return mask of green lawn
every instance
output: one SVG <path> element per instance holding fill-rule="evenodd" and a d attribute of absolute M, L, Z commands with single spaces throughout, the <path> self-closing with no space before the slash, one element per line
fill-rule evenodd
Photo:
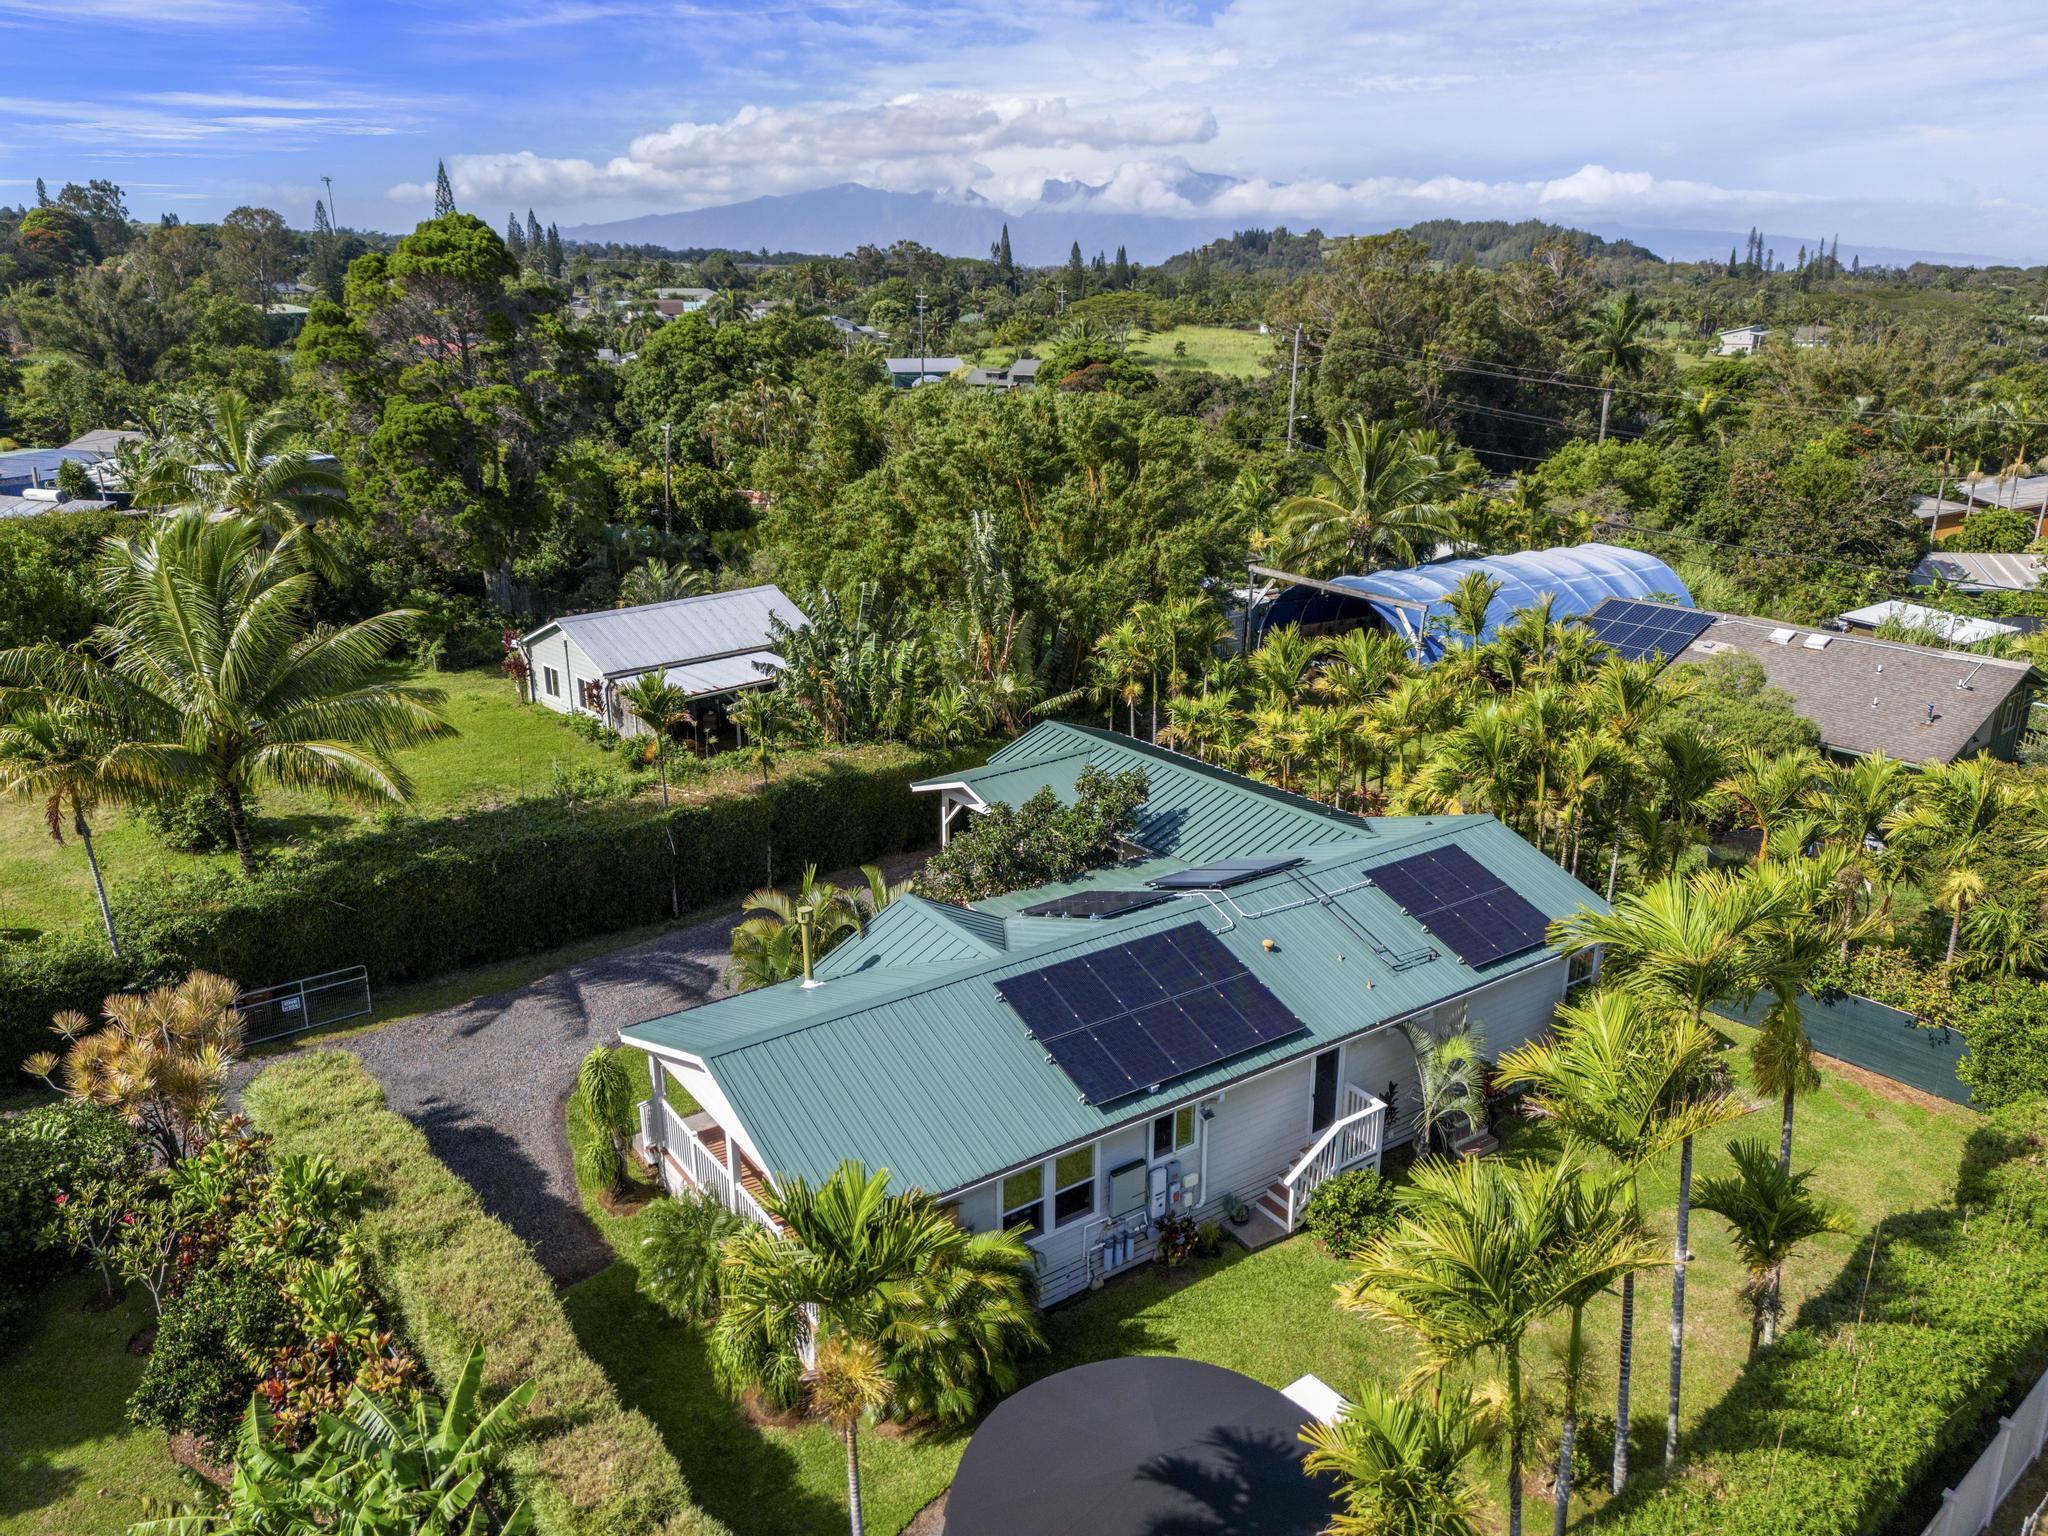
<path fill-rule="evenodd" d="M 1282 356 L 1276 336 L 1232 327 L 1188 325 L 1134 339 L 1128 351 L 1133 359 L 1146 365 L 1170 369 L 1200 369 L 1232 377 L 1253 378 L 1263 375 L 1269 362 Z M 1176 356 L 1176 345 L 1184 346 L 1184 355 Z"/>
<path fill-rule="evenodd" d="M 538 706 L 519 706 L 513 684 L 492 668 L 423 676 L 447 695 L 445 713 L 459 735 L 403 753 L 399 761 L 414 781 L 413 815 L 432 816 L 496 805 L 549 788 L 555 767 L 618 765 L 622 760 L 575 735 L 558 716 Z M 51 928 L 97 919 L 84 852 L 69 834 L 61 847 L 50 840 L 38 803 L 0 800 L 0 931 Z M 178 854 L 163 848 L 147 827 L 129 813 L 111 809 L 100 814 L 95 843 L 110 888 L 152 873 L 232 863 L 231 854 Z M 337 805 L 322 797 L 272 789 L 263 793 L 257 808 L 257 837 L 266 847 L 318 835 L 374 814 Z"/>
<path fill-rule="evenodd" d="M 1226 1365 L 1278 1387 L 1311 1370 L 1347 1394 L 1367 1380 L 1396 1386 L 1410 1364 L 1406 1345 L 1388 1330 L 1336 1310 L 1331 1290 L 1346 1268 L 1299 1237 L 1249 1255 L 1227 1244 L 1224 1255 L 1171 1280 L 1149 1267 L 1047 1314 L 1050 1354 L 1033 1366 L 1036 1374 L 1119 1354 L 1182 1354 Z M 633 1291 L 633 1224 L 591 1207 L 621 1260 L 568 1293 L 568 1307 L 585 1347 L 612 1375 L 622 1395 L 659 1425 L 701 1502 L 742 1536 L 844 1529 L 841 1450 L 824 1428 L 756 1428 L 712 1385 L 696 1333 L 668 1320 Z M 1799 1108 L 1795 1161 L 1816 1169 L 1816 1188 L 1848 1205 L 1862 1230 L 1887 1214 L 1946 1202 L 1974 1115 L 1961 1108 L 1910 1102 L 1832 1071 Z M 1699 1213 L 1693 1223 L 1683 1417 L 1693 1423 L 1736 1380 L 1747 1345 L 1747 1314 L 1738 1294 L 1742 1278 L 1719 1219 Z M 964 1436 L 865 1438 L 864 1464 L 870 1531 L 889 1536 L 949 1482 Z M 1633 1418 L 1660 1443 L 1667 1365 L 1668 1276 L 1654 1275 L 1639 1288 Z M 1786 1274 L 1791 1308 L 1822 1288 L 1858 1251 L 1857 1235 L 1820 1240 L 1795 1259 Z M 1587 1408 L 1611 1411 L 1617 1304 L 1609 1298 L 1588 1314 L 1596 1356 L 1609 1363 Z M 1701 1143 L 1696 1177 L 1726 1168 L 1725 1142 L 1737 1135 L 1776 1136 L 1776 1112 L 1768 1109 Z M 1668 1242 L 1676 1187 L 1676 1158 L 1645 1180 L 1645 1205 Z M 1541 1393 L 1555 1340 L 1541 1337 L 1530 1352 L 1532 1384 Z M 1594 1495 L 1574 1505 L 1583 1515 L 1598 1506 Z"/>
<path fill-rule="evenodd" d="M 144 1358 L 127 1350 L 128 1340 L 151 1319 L 148 1298 L 138 1290 L 113 1310 L 86 1310 L 83 1302 L 98 1295 L 98 1280 L 78 1275 L 58 1282 L 32 1300 L 24 1335 L 0 1356 L 0 1536 L 115 1536 L 146 1514 L 145 1500 L 168 1501 L 187 1497 L 187 1489 L 169 1458 L 163 1433 L 131 1426 L 125 1416 L 125 1403 L 140 1377 Z"/>

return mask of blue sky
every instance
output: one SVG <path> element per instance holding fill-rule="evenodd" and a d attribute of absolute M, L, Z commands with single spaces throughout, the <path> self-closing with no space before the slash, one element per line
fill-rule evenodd
<path fill-rule="evenodd" d="M 1048 177 L 1108 183 L 1107 203 L 1155 213 L 1182 212 L 1188 170 L 1237 177 L 1219 205 L 1241 223 L 1342 226 L 1438 216 L 1544 218 L 1645 228 L 1788 228 L 1879 244 L 2048 260 L 2048 38 L 2036 0 L 1947 5 L 1891 0 L 1479 3 L 1312 4 L 1297 0 L 1134 5 L 1053 0 L 885 0 L 879 4 L 648 4 L 633 0 L 499 0 L 490 6 L 269 0 L 0 0 L 0 58 L 11 63 L 0 107 L 0 199 L 20 201 L 34 179 L 116 178 L 138 214 L 211 218 L 245 201 L 272 205 L 303 226 L 328 175 L 343 223 L 403 229 L 427 211 L 435 160 L 447 159 L 461 203 L 498 223 L 513 207 L 565 225 L 854 181 L 904 190 L 975 191 L 1013 209 L 1029 206 Z"/>

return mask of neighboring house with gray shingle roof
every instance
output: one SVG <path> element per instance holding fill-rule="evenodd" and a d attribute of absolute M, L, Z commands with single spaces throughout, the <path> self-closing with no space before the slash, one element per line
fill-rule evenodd
<path fill-rule="evenodd" d="M 1879 752 L 1910 763 L 1949 762 L 1980 754 L 2013 760 L 2035 688 L 2035 671 L 2025 662 L 1721 613 L 1705 631 L 1674 658 L 1672 664 L 1704 662 L 1733 650 L 1761 662 L 1768 684 L 1789 694 L 1797 711 L 1817 726 L 1824 749 L 1849 757 Z"/>
<path fill-rule="evenodd" d="M 802 612 L 774 585 L 766 585 L 652 604 L 557 617 L 518 641 L 526 658 L 534 700 L 559 713 L 595 715 L 626 735 L 645 729 L 618 700 L 619 687 L 646 673 L 659 672 L 692 699 L 709 698 L 770 684 L 783 664 L 772 648 L 774 620 L 794 629 L 808 622 Z"/>
<path fill-rule="evenodd" d="M 961 813 L 1044 788 L 1070 802 L 1079 766 L 1145 769 L 1149 789 L 1126 860 L 1073 881 L 954 907 L 911 895 L 890 905 L 816 966 L 813 985 L 793 980 L 623 1029 L 621 1040 L 645 1053 L 656 1090 L 641 1108 L 642 1139 L 672 1189 L 693 1185 L 761 1220 L 758 1198 L 792 1174 L 816 1183 L 847 1159 L 890 1170 L 893 1186 L 931 1191 L 971 1230 L 1027 1228 L 1045 1302 L 1054 1301 L 1152 1253 L 1156 1214 L 1220 1218 L 1236 1196 L 1284 1231 L 1319 1181 L 1412 1139 L 1417 1099 L 1414 1031 L 1479 1030 L 1489 1059 L 1547 1029 L 1569 982 L 1593 974 L 1546 945 L 1541 924 L 1602 903 L 1554 862 L 1489 815 L 1355 818 L 1158 747 L 1092 728 L 1046 722 L 975 770 L 918 785 Z M 1127 1034 L 1159 1053 L 1158 1078 L 1090 1094 L 1053 1053 L 1073 1030 L 1027 1007 L 1029 991 L 1055 966 L 1081 967 L 1127 1011 L 1094 1028 L 1109 1051 Z M 1533 909 L 1530 935 L 1469 964 L 1438 913 L 1415 916 L 1396 896 L 1404 860 L 1457 856 Z M 1216 1054 L 1210 977 L 1197 962 L 1178 975 L 1153 959 L 1158 948 L 1185 944 L 1220 967 L 1216 990 L 1249 1009 L 1239 976 L 1272 998 L 1289 1027 Z M 1228 886 L 1158 890 L 1166 876 L 1199 887 L 1198 866 L 1269 854 L 1266 869 Z M 1113 893 L 1149 902 L 1104 918 L 1038 911 L 1049 898 Z M 687 1089 L 701 1109 L 687 1116 L 668 1106 L 669 1084 Z"/>

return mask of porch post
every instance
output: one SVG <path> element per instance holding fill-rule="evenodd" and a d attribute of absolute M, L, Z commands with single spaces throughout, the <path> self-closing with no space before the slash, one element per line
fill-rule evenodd
<path fill-rule="evenodd" d="M 659 1153 L 666 1149 L 665 1084 L 666 1073 L 661 1059 L 649 1051 L 646 1055 L 651 1085 L 652 1098 L 648 1120 L 648 1135 L 650 1160 L 659 1163 Z"/>

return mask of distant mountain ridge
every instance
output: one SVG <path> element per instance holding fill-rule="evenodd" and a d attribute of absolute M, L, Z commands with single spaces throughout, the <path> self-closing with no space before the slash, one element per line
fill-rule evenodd
<path fill-rule="evenodd" d="M 888 191 L 850 182 L 804 192 L 768 195 L 735 203 L 564 228 L 565 240 L 668 248 L 843 254 L 862 244 L 884 246 L 907 239 L 952 256 L 984 257 L 1008 225 L 1014 257 L 1021 265 L 1048 266 L 1064 261 L 1076 242 L 1087 257 L 1124 245 L 1131 259 L 1154 265 L 1257 224 L 1241 214 L 1146 215 L 1101 206 L 1106 187 L 1075 181 L 1046 181 L 1034 205 L 1011 212 L 976 194 Z M 1609 242 L 1626 242 L 1666 260 L 1716 260 L 1746 239 L 1746 232 L 1625 227 L 1599 222 L 1576 226 Z M 1840 259 L 1896 265 L 1920 261 L 1950 265 L 1989 265 L 1990 257 L 1844 243 Z M 1173 188 L 1199 210 L 1236 182 L 1232 177 L 1188 170 Z M 1401 220 L 1318 220 L 1326 234 L 1370 234 L 1404 226 Z M 1821 237 L 1765 236 L 1790 267 L 1799 244 Z M 1429 221 L 1443 230 L 1475 221 Z M 1508 227 L 1521 231 L 1537 226 L 1532 220 Z"/>

